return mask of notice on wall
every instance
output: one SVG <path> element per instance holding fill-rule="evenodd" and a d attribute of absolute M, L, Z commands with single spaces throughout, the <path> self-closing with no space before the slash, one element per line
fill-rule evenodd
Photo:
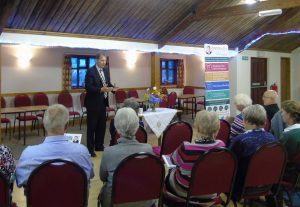
<path fill-rule="evenodd" d="M 204 44 L 205 68 L 205 104 L 206 110 L 210 111 L 214 111 L 218 113 L 221 119 L 226 117 L 230 115 L 230 95 L 229 72 L 229 66 L 228 49 L 228 45 L 218 45 Z"/>

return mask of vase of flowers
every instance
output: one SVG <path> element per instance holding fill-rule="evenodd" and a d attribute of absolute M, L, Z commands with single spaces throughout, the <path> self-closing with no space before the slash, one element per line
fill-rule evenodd
<path fill-rule="evenodd" d="M 164 97 L 164 94 L 161 93 L 160 89 L 158 89 L 158 88 L 154 86 L 154 87 L 150 89 L 149 87 L 144 95 L 144 98 L 145 100 L 148 104 L 149 108 L 151 108 L 151 111 L 155 111 L 155 110 L 159 105 L 159 104 Z"/>

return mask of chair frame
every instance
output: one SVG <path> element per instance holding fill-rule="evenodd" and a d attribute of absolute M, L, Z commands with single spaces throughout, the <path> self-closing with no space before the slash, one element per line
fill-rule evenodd
<path fill-rule="evenodd" d="M 229 188 L 229 192 L 225 192 L 227 197 L 225 202 L 223 202 L 224 206 L 226 206 L 229 204 L 231 197 L 231 195 L 234 185 L 235 178 L 237 170 L 237 160 L 235 156 L 229 149 L 223 148 L 215 148 L 206 152 L 198 158 L 198 159 L 193 166 L 191 174 L 191 179 L 189 185 L 186 202 L 186 207 L 188 207 L 191 196 L 193 193 L 193 189 L 199 187 L 200 185 L 203 189 L 204 188 L 206 187 L 202 187 L 198 182 L 194 181 L 195 179 L 199 178 L 197 171 L 201 171 L 197 168 L 199 168 L 201 169 L 206 167 L 201 166 L 202 162 L 206 159 L 207 159 L 211 156 L 214 156 L 210 154 L 217 153 L 226 153 L 230 154 L 231 158 L 233 159 L 234 165 L 233 172 Z M 214 192 L 219 194 L 224 192 L 219 191 Z M 224 172 L 220 171 L 219 173 L 221 174 Z M 208 194 L 210 193 L 205 193 Z"/>
<path fill-rule="evenodd" d="M 11 121 L 10 119 L 6 117 L 6 115 L 3 117 L 1 117 L 1 125 L 2 123 L 5 124 L 5 132 L 6 136 L 8 132 L 8 126 L 9 128 L 9 138 L 11 138 Z M 1 97 L 1 108 L 6 108 L 6 101 L 4 97 L 2 95 Z"/>
<path fill-rule="evenodd" d="M 160 159 L 162 156 L 164 151 L 167 146 L 165 146 L 166 138 L 164 137 L 167 137 L 167 132 L 168 134 L 170 130 L 178 124 L 182 123 L 183 124 L 187 125 L 191 132 L 191 135 L 187 141 L 191 142 L 192 140 L 193 134 L 193 130 L 191 126 L 188 122 L 182 121 L 176 121 L 170 124 L 169 125 L 164 131 L 163 134 L 162 143 L 160 151 Z"/>
<path fill-rule="evenodd" d="M 225 144 L 227 147 L 229 139 L 230 135 L 230 125 L 226 120 L 222 119 L 220 119 L 220 128 L 218 133 L 216 137 L 216 139 L 222 140 Z M 221 133 L 221 127 L 222 123 L 226 125 L 227 128 L 228 126 L 228 130 L 229 129 L 227 134 L 223 135 L 224 134 L 218 134 Z"/>
<path fill-rule="evenodd" d="M 1 188 L 0 193 L 2 198 L 3 195 L 4 202 L 5 201 L 7 202 L 3 203 L 5 205 L 2 207 L 10 207 L 11 205 L 11 199 L 10 186 L 9 182 L 5 176 L 0 172 L 0 182 L 2 183 L 1 187 L 3 184 L 4 189 Z"/>
<path fill-rule="evenodd" d="M 59 159 L 54 159 L 52 160 L 46 161 L 41 164 L 36 168 L 33 170 L 28 179 L 25 192 L 27 202 L 27 206 L 29 207 L 33 206 L 31 204 L 31 183 L 32 183 L 35 176 L 36 175 L 38 174 L 40 170 L 44 169 L 45 167 L 49 167 L 49 165 L 56 163 L 61 163 L 70 165 L 77 170 L 78 170 L 81 175 L 83 179 L 84 185 L 83 194 L 83 200 L 84 202 L 82 206 L 85 207 L 87 207 L 88 201 L 88 185 L 87 176 L 85 172 L 78 164 L 67 160 Z"/>
<path fill-rule="evenodd" d="M 112 192 L 111 202 L 111 206 L 115 205 L 114 204 L 114 199 L 116 196 L 116 183 L 117 177 L 119 173 L 123 168 L 126 164 L 128 162 L 139 157 L 146 157 L 146 156 L 156 161 L 159 165 L 162 173 L 161 172 L 160 184 L 159 197 L 158 195 L 159 203 L 160 203 L 162 195 L 162 192 L 165 174 L 165 169 L 163 164 L 161 160 L 154 155 L 150 153 L 141 152 L 139 153 L 135 153 L 127 157 L 121 161 L 115 170 L 113 177 Z M 149 176 L 151 176 L 151 173 L 149 173 Z M 155 198 L 151 198 L 152 199 L 154 199 Z M 139 200 L 138 200 L 136 201 L 141 201 Z M 150 199 L 149 197 L 149 201 Z"/>
<path fill-rule="evenodd" d="M 84 115 L 88 114 L 87 113 L 86 108 L 84 111 L 85 105 L 84 107 L 85 96 L 86 98 L 86 93 L 85 91 L 81 93 L 80 96 L 80 102 L 82 113 L 80 119 L 80 129 L 81 131 L 82 123 Z"/>

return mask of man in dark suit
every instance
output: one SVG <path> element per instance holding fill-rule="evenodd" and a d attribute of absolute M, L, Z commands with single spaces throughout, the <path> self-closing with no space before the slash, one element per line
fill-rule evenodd
<path fill-rule="evenodd" d="M 85 100 L 85 104 L 87 111 L 87 147 L 92 157 L 96 157 L 95 151 L 104 151 L 104 146 L 103 146 L 106 127 L 106 106 L 108 106 L 108 93 L 113 91 L 113 86 L 110 81 L 110 77 L 109 70 L 106 66 L 106 56 L 103 54 L 96 54 L 96 65 L 88 69 L 86 74 L 85 81 L 85 88 L 87 92 Z"/>

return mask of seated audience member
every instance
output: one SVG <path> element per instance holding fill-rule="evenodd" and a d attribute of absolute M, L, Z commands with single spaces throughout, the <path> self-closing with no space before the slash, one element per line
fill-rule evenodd
<path fill-rule="evenodd" d="M 272 90 L 269 90 L 265 91 L 262 98 L 265 110 L 266 110 L 267 115 L 267 119 L 270 121 L 271 121 L 275 113 L 277 113 L 279 110 L 279 106 L 278 108 L 277 102 L 278 96 L 276 91 Z"/>
<path fill-rule="evenodd" d="M 238 163 L 238 167 L 235 184 L 233 192 L 233 199 L 237 199 L 240 195 L 242 191 L 242 187 L 245 177 L 248 165 L 250 160 L 252 156 L 256 151 L 259 147 L 266 143 L 271 142 L 276 140 L 272 134 L 264 130 L 264 125 L 266 117 L 266 112 L 263 106 L 257 104 L 246 107 L 242 112 L 244 119 L 244 126 L 247 131 L 235 137 L 232 141 L 229 147 L 236 156 Z"/>
<path fill-rule="evenodd" d="M 187 195 L 187 191 L 191 177 L 191 173 L 193 165 L 202 154 L 207 151 L 214 148 L 220 147 L 224 147 L 225 145 L 223 141 L 215 139 L 220 127 L 220 122 L 217 113 L 204 110 L 197 112 L 194 125 L 198 132 L 198 138 L 196 139 L 194 144 L 187 142 L 182 143 L 171 155 L 171 161 L 177 166 L 168 172 L 169 174 L 166 179 L 166 189 L 168 194 L 172 197 L 178 197 L 185 198 Z M 201 196 L 194 199 L 193 198 L 193 202 L 200 203 L 204 205 L 210 206 L 217 195 L 215 194 L 211 194 L 209 195 Z M 168 206 L 176 206 L 176 201 L 172 202 L 172 199 L 167 199 L 164 204 Z"/>
<path fill-rule="evenodd" d="M 287 125 L 283 120 L 282 116 L 282 112 L 280 111 L 279 111 L 275 113 L 271 121 L 270 132 L 278 139 L 280 139 L 282 136 L 284 130 L 287 126 Z"/>
<path fill-rule="evenodd" d="M 282 116 L 284 121 L 288 126 L 289 127 L 285 128 L 281 138 L 280 141 L 284 146 L 286 150 L 288 157 L 289 160 L 292 160 L 299 152 L 300 154 L 300 103 L 297 101 L 290 100 L 282 103 Z M 293 167 L 288 165 L 287 166 L 285 172 L 284 177 L 289 177 L 289 175 L 292 175 L 293 171 Z"/>
<path fill-rule="evenodd" d="M 138 142 L 135 138 L 135 134 L 139 126 L 139 119 L 136 113 L 132 108 L 126 107 L 127 108 L 122 108 L 117 111 L 114 122 L 117 131 L 121 136 L 119 140 L 117 145 L 111 146 L 104 150 L 102 159 L 100 167 L 100 178 L 104 183 L 104 184 L 101 190 L 101 199 L 100 197 L 102 207 L 107 207 L 111 206 L 111 194 L 113 178 L 114 171 L 121 161 L 130 155 L 136 153 L 141 152 L 145 152 L 152 153 L 152 149 L 151 145 Z M 155 201 L 149 200 L 151 201 L 142 201 L 140 202 L 121 204 L 117 206 L 128 206 L 132 207 L 139 206 L 143 206 L 147 207 L 152 205 Z"/>
<path fill-rule="evenodd" d="M 86 147 L 80 144 L 74 143 L 68 141 L 68 137 L 64 136 L 68 126 L 69 116 L 69 111 L 62 105 L 58 104 L 54 104 L 47 109 L 44 115 L 43 122 L 47 135 L 43 143 L 33 146 L 28 146 L 22 153 L 18 162 L 16 172 L 16 179 L 18 187 L 26 185 L 28 179 L 32 171 L 36 168 L 41 164 L 46 161 L 54 159 L 62 159 L 71 161 L 78 164 L 85 172 L 88 179 L 94 177 L 93 166 L 90 155 Z"/>
<path fill-rule="evenodd" d="M 139 103 L 134 99 L 136 98 L 129 98 L 124 100 L 123 107 L 127 107 L 131 108 L 138 114 L 139 107 Z M 114 145 L 114 136 L 116 132 L 116 129 L 114 125 L 114 119 L 111 119 L 109 130 L 110 132 L 111 138 L 110 142 L 110 146 Z M 141 121 L 139 121 L 140 126 L 143 126 L 144 128 L 144 123 Z"/>
<path fill-rule="evenodd" d="M 242 112 L 235 117 L 233 123 L 232 121 L 231 127 L 230 138 L 236 137 L 238 135 L 244 132 L 245 130 L 244 126 Z M 234 99 L 234 103 L 236 107 L 237 110 L 241 112 L 243 111 L 243 109 L 252 104 L 252 100 L 251 99 L 248 95 L 244 94 L 240 93 L 242 94 L 237 94 Z"/>

